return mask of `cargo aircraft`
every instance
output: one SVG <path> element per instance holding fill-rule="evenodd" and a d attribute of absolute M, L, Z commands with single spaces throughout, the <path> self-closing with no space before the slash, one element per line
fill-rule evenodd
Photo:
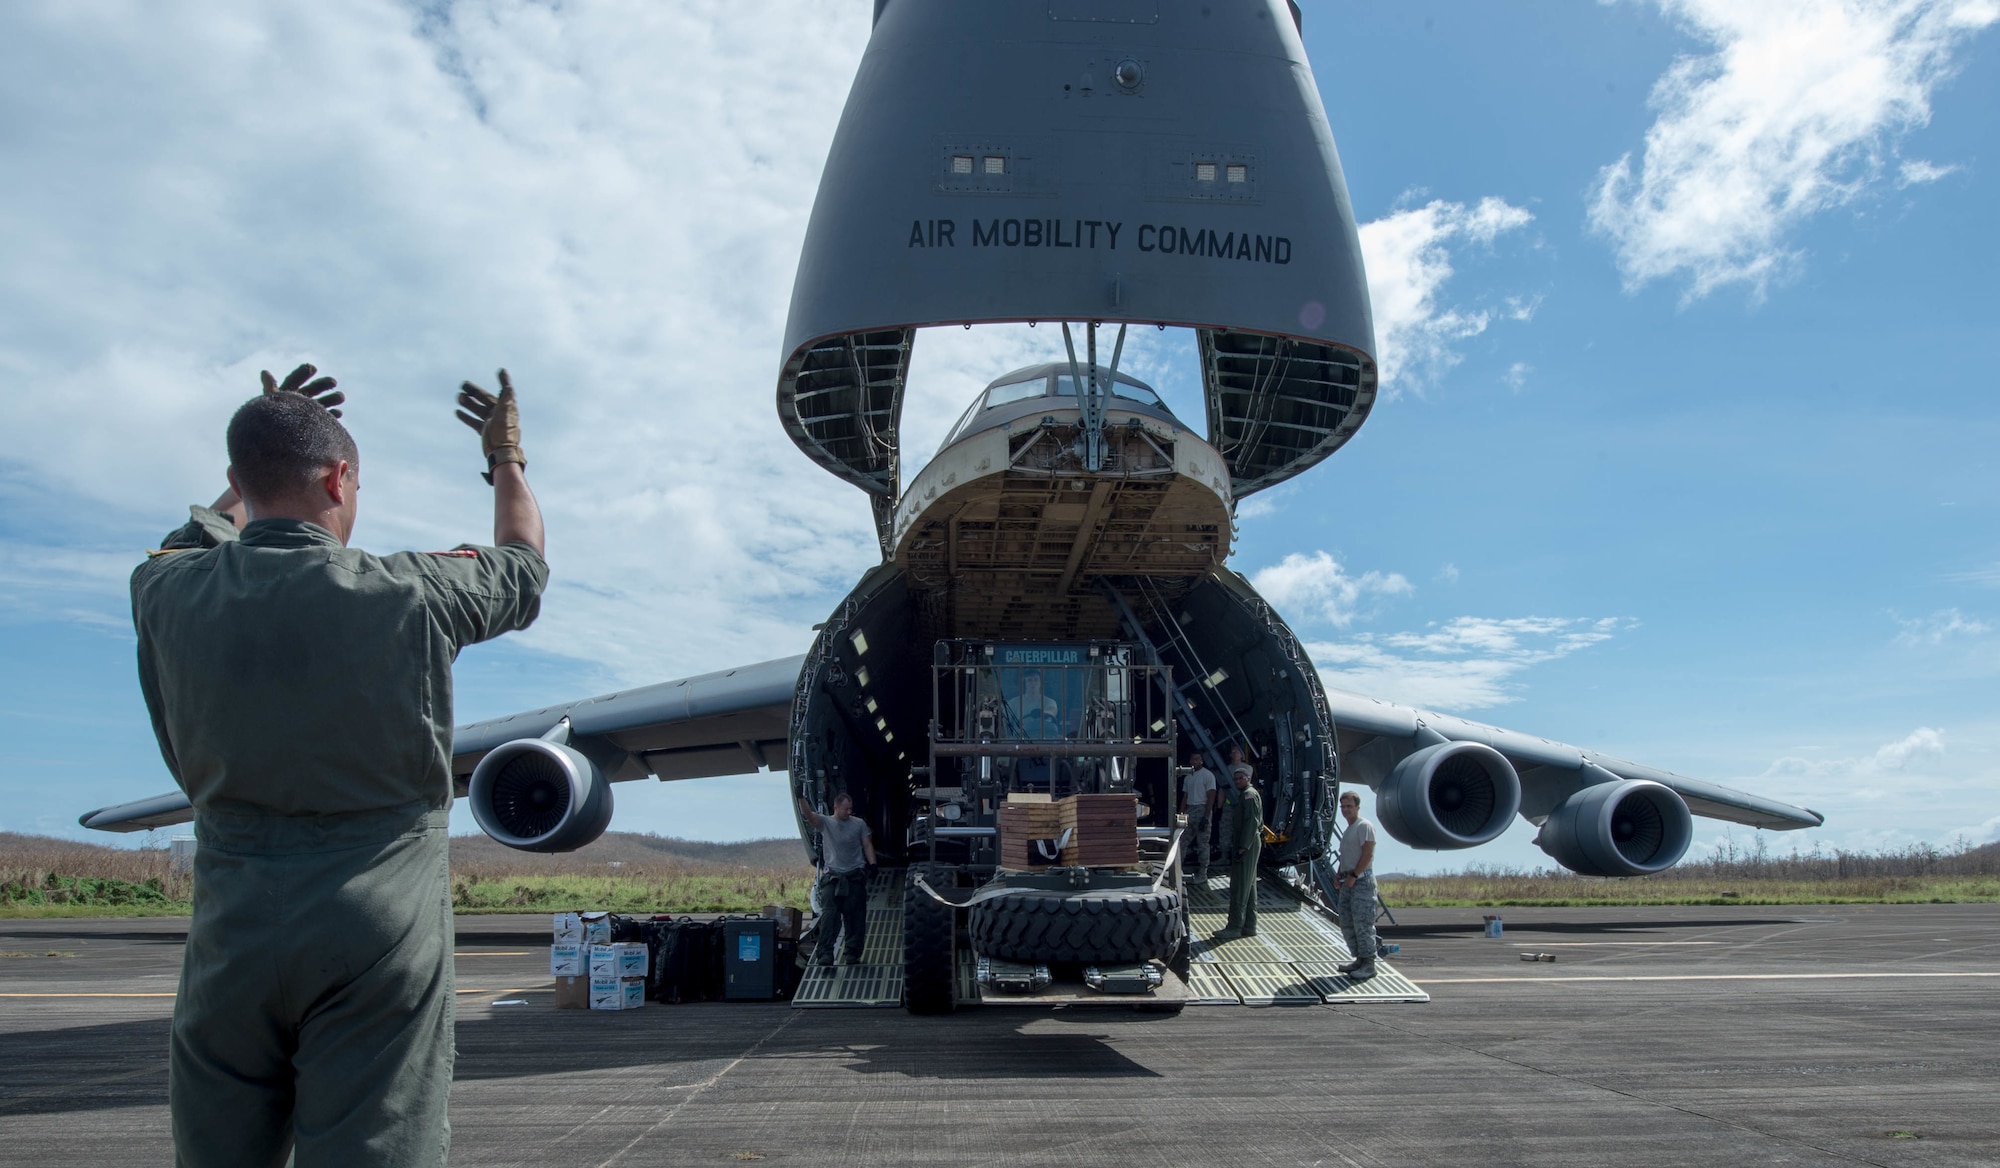
<path fill-rule="evenodd" d="M 1186 908 L 1161 881 L 1191 842 L 1176 836 L 1170 784 L 1190 748 L 1216 763 L 1236 747 L 1253 763 L 1266 814 L 1265 871 L 1314 873 L 1299 886 L 1324 890 L 1338 784 L 1372 789 L 1380 828 L 1416 849 L 1463 849 L 1490 842 L 1523 816 L 1553 860 L 1580 874 L 1633 877 L 1672 867 L 1689 847 L 1695 814 L 1777 831 L 1820 825 L 1816 812 L 1559 742 L 1326 688 L 1283 617 L 1228 563 L 1240 501 L 1305 472 L 1349 442 L 1378 402 L 1371 308 L 1347 188 L 1293 6 L 1284 0 L 876 0 L 874 28 L 832 144 L 802 250 L 776 386 L 778 420 L 803 453 L 868 497 L 882 558 L 830 613 L 805 653 L 458 726 L 453 770 L 482 830 L 514 848 L 560 852 L 588 845 L 611 822 L 614 783 L 786 771 L 795 794 L 818 807 L 845 791 L 887 855 L 911 865 L 906 968 L 911 1009 L 946 1009 L 965 994 L 947 984 L 967 917 L 972 950 L 999 963 L 1172 961 L 1186 952 Z M 903 480 L 902 413 L 913 348 L 925 328 L 1042 324 L 1051 360 L 994 376 L 917 474 Z M 1192 329 L 1206 417 L 1183 420 L 1120 364 L 1130 328 Z M 1059 952 L 1019 940 L 1024 916 L 1083 888 L 1158 919 L 1144 938 L 1086 940 Z M 1052 821 L 1009 849 L 1007 806 L 1093 795 L 1126 798 L 1108 854 L 1083 820 L 1060 834 Z M 84 826 L 126 832 L 188 820 L 187 800 L 175 793 L 87 813 Z"/>

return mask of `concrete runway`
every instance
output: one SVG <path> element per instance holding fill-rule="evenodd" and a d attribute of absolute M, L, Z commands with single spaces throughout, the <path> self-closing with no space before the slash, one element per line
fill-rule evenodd
<path fill-rule="evenodd" d="M 1992 1165 L 2000 1162 L 2000 905 L 1803 908 L 1504 909 L 1506 937 L 1480 936 L 1480 910 L 1404 910 L 1386 936 L 1404 947 L 1397 964 L 1434 996 L 1430 1005 L 1192 1007 L 1176 1018 L 1101 1008 L 1048 1012 L 995 1008 L 924 1020 L 893 1010 L 794 1010 L 783 1004 L 710 1004 L 597 1014 L 551 1010 L 542 916 L 460 920 L 458 1070 L 453 1099 L 455 1165 L 625 1165 L 771 1162 L 875 1168 L 901 1164 L 1164 1165 Z M 0 1164 L 136 1167 L 168 1163 L 164 1044 L 185 924 L 179 920 L 0 922 Z M 1558 954 L 1555 964 L 1520 962 L 1523 949 Z"/>

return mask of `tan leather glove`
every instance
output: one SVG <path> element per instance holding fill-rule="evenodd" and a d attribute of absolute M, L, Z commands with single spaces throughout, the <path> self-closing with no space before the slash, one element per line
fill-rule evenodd
<path fill-rule="evenodd" d="M 497 373 L 502 392 L 496 397 L 469 381 L 462 383 L 456 416 L 467 425 L 479 432 L 488 468 L 483 476 L 490 485 L 492 481 L 492 470 L 502 463 L 517 463 L 525 469 L 527 462 L 521 447 L 521 432 L 515 392 L 507 371 L 501 368 Z"/>
<path fill-rule="evenodd" d="M 269 371 L 259 371 L 264 396 L 274 396 L 280 393 L 299 393 L 314 400 L 336 418 L 341 417 L 341 410 L 336 407 L 345 401 L 345 394 L 335 390 L 336 380 L 331 377 L 323 377 L 308 382 L 318 370 L 310 363 L 300 365 L 291 372 L 281 385 Z"/>

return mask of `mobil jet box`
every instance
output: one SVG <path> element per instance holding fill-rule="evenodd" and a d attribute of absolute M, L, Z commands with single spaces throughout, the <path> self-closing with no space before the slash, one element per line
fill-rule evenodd
<path fill-rule="evenodd" d="M 590 1008 L 594 1010 L 625 1010 L 641 1008 L 645 1003 L 645 987 L 643 979 L 628 979 L 591 977 L 590 982 Z"/>
<path fill-rule="evenodd" d="M 592 977 L 645 978 L 648 968 L 648 948 L 642 943 L 624 942 L 611 944 L 594 944 L 589 947 L 588 967 Z"/>
<path fill-rule="evenodd" d="M 558 944 L 551 946 L 551 975 L 559 977 L 573 977 L 582 976 L 588 973 L 584 948 L 581 944 Z"/>

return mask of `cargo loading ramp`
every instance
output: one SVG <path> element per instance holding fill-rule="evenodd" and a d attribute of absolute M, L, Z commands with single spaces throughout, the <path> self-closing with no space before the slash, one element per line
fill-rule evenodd
<path fill-rule="evenodd" d="M 1431 996 L 1385 961 L 1377 960 L 1377 977 L 1357 982 L 1336 970 L 1351 957 L 1338 929 L 1317 910 L 1271 879 L 1260 880 L 1258 891 L 1259 935 L 1218 944 L 1210 940 L 1226 923 L 1228 877 L 1212 877 L 1206 887 L 1189 886 L 1191 955 L 1185 978 L 1169 969 L 1161 988 L 1150 995 L 1101 994 L 1061 981 L 1033 994 L 1008 994 L 978 985 L 974 975 L 974 955 L 961 939 L 957 963 L 960 1006 L 1108 1006 L 1295 1005 L 1428 1002 Z M 901 869 L 882 869 L 870 886 L 869 931 L 860 964 L 808 968 L 792 1000 L 795 1008 L 900 1008 L 903 990 Z"/>

